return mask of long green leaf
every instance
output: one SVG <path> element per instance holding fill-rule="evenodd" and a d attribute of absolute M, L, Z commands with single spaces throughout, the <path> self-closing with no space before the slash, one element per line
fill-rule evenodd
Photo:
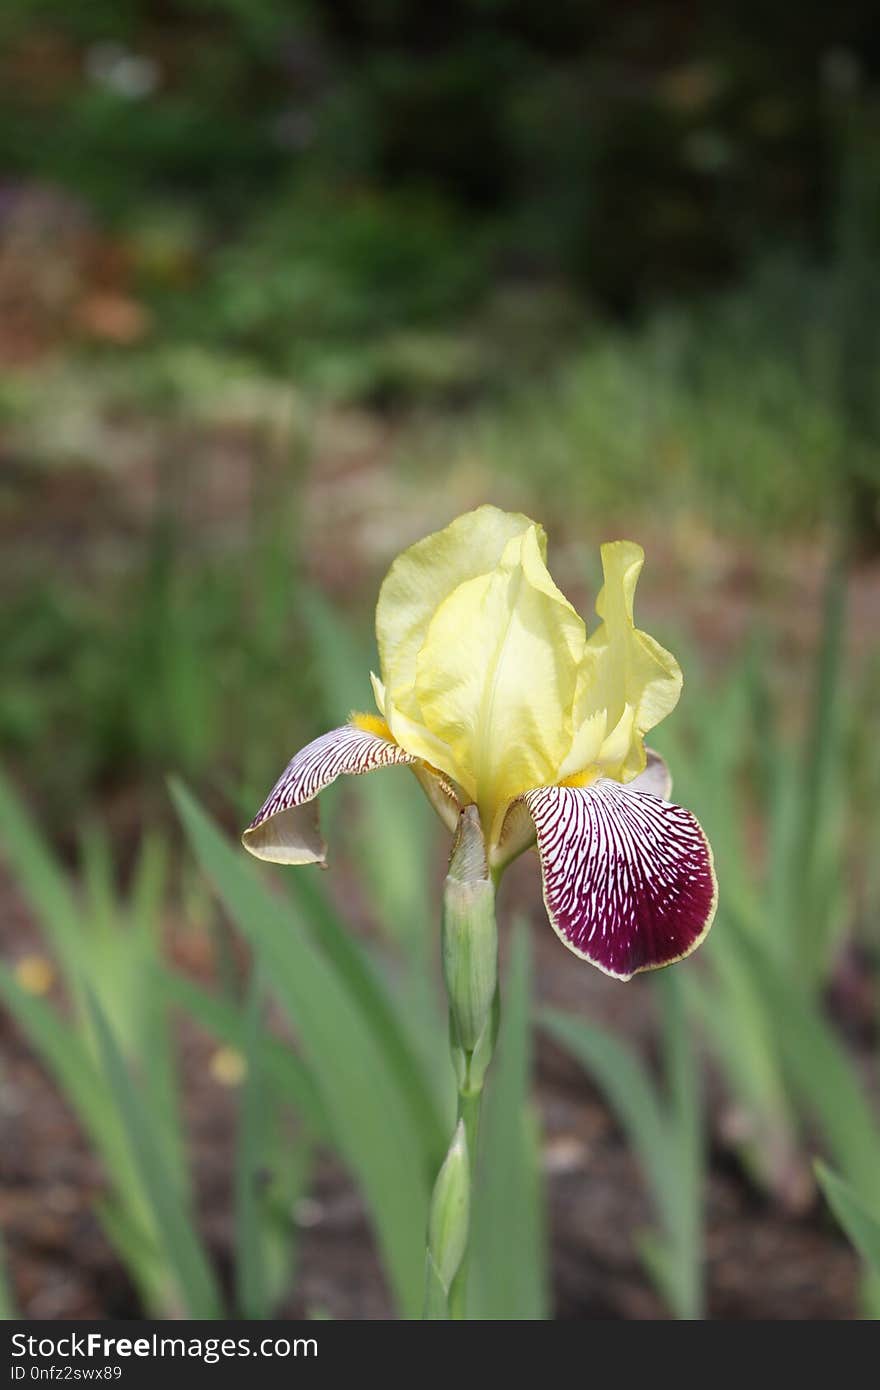
<path fill-rule="evenodd" d="M 445 1153 L 447 1140 L 442 1110 L 436 1095 L 432 1077 L 424 1066 L 405 1028 L 388 989 L 361 945 L 344 926 L 313 875 L 301 874 L 289 886 L 292 898 L 299 906 L 316 942 L 350 992 L 356 996 L 376 1038 L 380 1042 L 388 1065 L 416 1124 L 424 1137 L 423 1147 L 427 1157 L 426 1181 L 431 1181 Z"/>
<path fill-rule="evenodd" d="M 74 989 L 79 978 L 79 963 L 81 936 L 81 920 L 78 906 L 65 876 L 5 775 L 0 770 L 0 832 L 2 836 L 2 850 L 31 907 L 47 935 L 70 988 Z"/>
<path fill-rule="evenodd" d="M 696 970 L 685 972 L 683 980 L 686 994 L 721 1067 L 729 1089 L 749 1119 L 748 1133 L 739 1141 L 740 1158 L 756 1183 L 781 1197 L 800 1188 L 805 1177 L 805 1160 L 801 1152 L 799 1126 L 793 1098 L 784 1073 L 775 1025 L 762 992 L 756 988 L 739 954 L 724 943 L 728 918 L 722 907 L 712 929 L 717 938 L 712 956 L 712 971 Z"/>
<path fill-rule="evenodd" d="M 645 1067 L 626 1045 L 601 1028 L 552 1009 L 544 1009 L 539 1016 L 540 1023 L 555 1041 L 578 1060 L 606 1094 L 641 1160 L 647 1164 L 647 1174 L 652 1183 L 657 1176 L 662 1184 L 665 1180 L 666 1126 L 655 1087 Z"/>
<path fill-rule="evenodd" d="M 121 1130 L 102 1086 L 99 1072 L 80 1038 L 46 1001 L 24 992 L 6 966 L 0 964 L 0 997 L 35 1051 L 53 1075 L 61 1091 L 73 1108 L 90 1139 L 107 1163 L 115 1181 L 124 1183 L 133 1172 L 127 1156 Z"/>
<path fill-rule="evenodd" d="M 473 1255 L 468 1296 L 470 1316 L 485 1320 L 542 1320 L 548 1317 L 548 1281 L 546 1263 L 544 1202 L 540 1168 L 540 1149 L 536 1116 L 530 1104 L 531 1074 L 530 955 L 526 924 L 516 924 L 509 965 L 503 987 L 501 1021 L 496 1056 L 488 1079 L 474 1214 Z"/>
<path fill-rule="evenodd" d="M 773 1011 L 738 952 L 727 922 L 732 913 L 755 935 L 766 935 L 765 923 L 772 912 L 779 913 L 769 944 L 779 959 L 789 959 L 793 948 L 786 926 L 795 891 L 792 880 L 797 830 L 798 771 L 789 752 L 778 740 L 761 641 L 753 644 L 748 662 L 739 666 L 718 692 L 692 690 L 688 710 L 698 718 L 698 736 L 695 749 L 680 745 L 672 764 L 676 772 L 676 797 L 697 812 L 713 846 L 722 897 L 717 919 L 703 952 L 706 969 L 685 972 L 684 985 L 698 1012 L 729 1087 L 751 1124 L 739 1144 L 742 1160 L 757 1181 L 784 1199 L 797 1192 L 808 1177 L 799 1148 L 799 1127 L 778 1041 Z M 756 872 L 742 834 L 747 819 L 741 793 L 743 763 L 754 740 L 756 726 L 760 731 L 759 787 L 769 806 L 767 883 Z"/>
<path fill-rule="evenodd" d="M 701 1261 L 702 1137 L 697 1075 L 686 1026 L 686 1019 L 680 983 L 667 979 L 658 982 L 664 1005 L 663 1048 L 667 1095 L 663 1099 L 646 1068 L 630 1048 L 599 1027 L 551 1010 L 542 1012 L 540 1021 L 554 1039 L 575 1056 L 601 1087 L 622 1124 L 650 1187 L 661 1222 L 661 1230 L 640 1234 L 639 1247 L 645 1262 L 662 1295 L 679 1318 L 699 1318 L 702 1305 Z"/>
<path fill-rule="evenodd" d="M 127 913 L 134 935 L 154 941 L 159 934 L 168 876 L 168 848 L 165 839 L 160 835 L 146 831 L 142 838 L 129 894 Z"/>
<path fill-rule="evenodd" d="M 304 1192 L 310 1169 L 310 1140 L 301 1133 L 294 1139 L 287 1131 L 288 1110 L 281 1097 L 271 1094 L 272 1080 L 265 1068 L 266 1058 L 260 1004 L 263 988 L 257 971 L 251 981 L 245 1019 L 244 1053 L 247 1071 L 240 1093 L 235 1163 L 236 1305 L 241 1318 L 269 1319 L 289 1279 L 297 1251 L 299 1231 L 294 1218 L 295 1205 Z"/>
<path fill-rule="evenodd" d="M 130 1206 L 114 1193 L 95 1200 L 95 1212 L 107 1238 L 122 1260 L 137 1290 L 142 1303 L 149 1315 L 159 1319 L 173 1315 L 179 1308 L 174 1281 L 161 1250 L 150 1229 L 137 1220 Z"/>
<path fill-rule="evenodd" d="M 667 970 L 657 975 L 652 986 L 661 999 L 663 1064 L 667 1096 L 667 1131 L 669 1138 L 669 1169 L 664 1173 L 662 1185 L 658 1186 L 659 1172 L 655 1169 L 655 1194 L 663 1213 L 667 1239 L 664 1247 L 667 1298 L 678 1318 L 699 1319 L 703 1311 L 702 1248 L 704 1179 L 704 1138 L 701 1087 L 696 1051 L 688 1023 L 683 982 L 678 972 Z"/>
<path fill-rule="evenodd" d="M 157 1253 L 151 1219 L 139 1175 L 127 1145 L 118 1114 L 108 1095 L 95 1060 L 76 1032 L 45 1001 L 23 992 L 8 969 L 0 964 L 0 997 L 35 1051 L 51 1073 L 102 1161 L 115 1191 L 113 1203 L 104 1204 L 115 1220 L 106 1223 L 110 1238 L 129 1267 L 149 1310 L 157 1316 L 167 1315 L 168 1307 L 165 1295 L 165 1279 L 157 1263 Z M 116 1240 L 117 1234 L 124 1234 L 124 1239 Z M 98 1211 L 103 1220 L 102 1203 Z"/>
<path fill-rule="evenodd" d="M 733 918 L 729 918 L 729 930 L 752 976 L 755 988 L 762 991 L 775 1024 L 786 1067 L 804 1110 L 815 1116 L 838 1167 L 865 1202 L 880 1206 L 880 1129 L 859 1083 L 849 1056 L 809 995 L 792 984 L 780 969 L 768 948 Z"/>
<path fill-rule="evenodd" d="M 317 1138 L 327 1138 L 329 1130 L 320 1095 L 308 1069 L 292 1049 L 262 1030 L 261 1039 L 261 1056 L 260 1065 L 276 1090 L 295 1108 Z M 204 989 L 188 978 L 172 970 L 163 970 L 160 984 L 166 998 L 217 1038 L 243 1052 L 246 1046 L 246 1030 L 244 1018 L 240 1008 Z"/>
<path fill-rule="evenodd" d="M 360 1181 L 380 1242 L 391 1286 L 404 1316 L 418 1317 L 420 1311 L 425 1227 L 428 1206 L 427 1157 L 424 1140 L 360 1000 L 296 921 L 287 921 L 282 902 L 258 881 L 241 854 L 230 846 L 182 786 L 172 789 L 178 809 L 197 855 L 233 919 L 252 942 L 299 1035 L 308 1064 L 315 1079 L 340 1152 Z"/>
<path fill-rule="evenodd" d="M 816 1175 L 828 1202 L 841 1226 L 876 1276 L 880 1277 L 880 1215 L 868 1207 L 852 1186 L 844 1181 L 824 1163 L 817 1162 L 815 1166 Z"/>
<path fill-rule="evenodd" d="M 88 1004 L 97 1040 L 105 1078 L 124 1128 L 131 1155 L 149 1202 L 157 1234 L 177 1281 L 181 1306 L 193 1318 L 212 1319 L 222 1316 L 222 1306 L 217 1285 L 188 1210 L 182 1202 L 164 1153 L 153 1132 L 151 1121 L 137 1099 L 131 1076 L 97 998 L 90 993 Z"/>
<path fill-rule="evenodd" d="M 162 968 L 158 956 L 151 953 L 143 962 L 139 983 L 141 998 L 139 1035 L 134 1055 L 144 1082 L 145 1099 L 153 1118 L 157 1140 L 164 1148 L 173 1178 L 180 1192 L 186 1196 L 190 1182 L 185 1150 L 185 1139 L 181 1118 L 178 1072 L 174 1052 L 174 1037 L 170 1022 L 168 1006 L 162 994 L 160 975 Z"/>
<path fill-rule="evenodd" d="M 265 1116 L 265 1079 L 261 1070 L 260 1033 L 261 1029 L 259 971 L 253 971 L 244 1021 L 243 1053 L 246 1064 L 245 1080 L 240 1092 L 235 1167 L 236 1291 L 238 1315 L 243 1318 L 264 1319 L 271 1314 L 260 1230 L 260 1207 L 258 1189 L 264 1152 Z"/>

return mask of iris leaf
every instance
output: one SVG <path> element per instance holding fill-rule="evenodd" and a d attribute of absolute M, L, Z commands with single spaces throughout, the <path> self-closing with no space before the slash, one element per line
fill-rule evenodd
<path fill-rule="evenodd" d="M 816 1175 L 832 1211 L 851 1242 L 863 1257 L 875 1275 L 880 1276 L 880 1216 L 868 1207 L 851 1185 L 842 1179 L 824 1163 L 816 1162 Z"/>
<path fill-rule="evenodd" d="M 544 1202 L 540 1166 L 540 1150 L 537 1117 L 531 1105 L 530 949 L 526 926 L 522 921 L 516 925 L 507 973 L 502 988 L 501 1022 L 496 1055 L 488 1077 L 474 1214 L 473 1252 L 468 1294 L 469 1316 L 480 1319 L 541 1320 L 548 1317 L 548 1284 Z"/>
<path fill-rule="evenodd" d="M 109 1088 L 124 1131 L 134 1165 L 141 1180 L 168 1267 L 174 1273 L 182 1306 L 194 1318 L 213 1319 L 223 1315 L 220 1295 L 213 1274 L 189 1212 L 183 1203 L 161 1147 L 156 1140 L 151 1121 L 143 1109 L 121 1051 L 97 998 L 90 993 L 88 1004 L 97 1040 L 105 1082 Z"/>
<path fill-rule="evenodd" d="M 582 1064 L 605 1094 L 618 1117 L 651 1188 L 660 1220 L 660 1231 L 641 1234 L 639 1244 L 643 1258 L 662 1295 L 679 1318 L 694 1319 L 702 1316 L 702 1244 L 703 1130 L 698 1069 L 687 1027 L 682 983 L 668 970 L 657 981 L 663 1012 L 664 1086 L 661 1090 L 632 1049 L 601 1028 L 552 1009 L 541 1012 L 541 1023 L 553 1038 Z"/>
<path fill-rule="evenodd" d="M 261 1036 L 261 1067 L 273 1086 L 297 1111 L 316 1137 L 326 1138 L 328 1129 L 320 1096 L 308 1068 L 292 1049 L 263 1029 Z M 176 971 L 164 970 L 160 984 L 166 998 L 181 1009 L 217 1039 L 243 1052 L 246 1046 L 246 1026 L 243 1011 L 236 1005 L 212 993 Z"/>
<path fill-rule="evenodd" d="M 417 1317 L 420 1311 L 428 1195 L 424 1141 L 361 1000 L 303 929 L 300 921 L 288 919 L 282 901 L 259 882 L 239 851 L 227 842 L 184 788 L 173 787 L 175 801 L 196 854 L 231 916 L 254 947 L 265 972 L 297 1032 L 340 1152 L 361 1184 L 380 1243 L 392 1289 L 403 1316 Z"/>

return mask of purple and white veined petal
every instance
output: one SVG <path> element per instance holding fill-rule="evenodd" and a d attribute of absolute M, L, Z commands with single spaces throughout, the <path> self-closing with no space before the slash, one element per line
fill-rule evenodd
<path fill-rule="evenodd" d="M 640 971 L 659 968 L 685 957 L 699 945 L 709 930 L 717 903 L 717 888 L 710 845 L 692 813 L 652 794 L 603 778 L 587 787 L 544 786 L 525 794 L 523 799 L 534 820 L 542 869 L 544 898 L 550 920 L 565 945 L 609 975 L 625 981 Z"/>
<path fill-rule="evenodd" d="M 375 733 L 348 724 L 320 736 L 295 754 L 242 837 L 243 846 L 257 858 L 283 864 L 326 863 L 326 847 L 320 835 L 316 808 L 307 805 L 341 774 L 358 775 L 388 766 L 413 764 L 416 760 L 395 743 Z"/>
<path fill-rule="evenodd" d="M 496 872 L 500 871 L 527 849 L 535 844 L 536 834 L 534 819 L 526 805 L 524 797 L 519 797 L 511 803 L 503 820 L 501 833 L 497 842 L 490 847 L 490 864 Z M 626 786 L 631 790 L 645 791 L 664 799 L 668 799 L 672 789 L 672 778 L 665 760 L 651 749 L 646 749 L 646 767 Z"/>

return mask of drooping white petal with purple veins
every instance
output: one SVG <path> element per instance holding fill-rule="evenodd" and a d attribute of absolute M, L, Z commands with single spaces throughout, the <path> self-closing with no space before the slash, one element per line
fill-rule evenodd
<path fill-rule="evenodd" d="M 574 952 L 613 977 L 626 980 L 639 971 L 665 966 L 690 953 L 704 938 L 714 916 L 717 894 L 711 851 L 701 827 L 690 812 L 652 794 L 602 778 L 587 787 L 541 787 L 526 794 L 523 799 L 534 821 L 542 867 L 544 898 L 550 920 L 561 939 Z"/>
<path fill-rule="evenodd" d="M 293 757 L 242 837 L 243 846 L 258 858 L 282 864 L 325 863 L 326 848 L 319 832 L 316 808 L 307 805 L 341 774 L 358 775 L 386 766 L 411 764 L 416 760 L 392 741 L 351 723 L 324 734 L 307 745 Z"/>

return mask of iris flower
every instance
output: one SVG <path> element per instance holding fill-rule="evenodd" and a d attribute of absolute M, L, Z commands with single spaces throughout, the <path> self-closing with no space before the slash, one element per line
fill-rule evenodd
<path fill-rule="evenodd" d="M 674 657 L 633 622 L 634 591 L 645 557 L 639 545 L 623 540 L 601 546 L 604 582 L 595 606 L 599 622 L 592 633 L 549 576 L 544 529 L 526 517 L 484 505 L 409 548 L 394 561 L 378 595 L 376 625 L 381 677 L 371 676 L 378 714 L 353 714 L 347 724 L 314 740 L 294 756 L 243 836 L 244 847 L 261 859 L 286 864 L 326 863 L 313 799 L 342 773 L 357 775 L 393 765 L 410 766 L 443 822 L 453 831 L 464 806 L 477 806 L 492 876 L 536 842 L 541 864 L 544 900 L 551 924 L 568 949 L 618 980 L 680 960 L 700 944 L 711 925 L 718 897 L 710 847 L 694 815 L 670 801 L 670 776 L 660 757 L 645 748 L 645 735 L 674 709 L 681 691 L 682 674 Z"/>

